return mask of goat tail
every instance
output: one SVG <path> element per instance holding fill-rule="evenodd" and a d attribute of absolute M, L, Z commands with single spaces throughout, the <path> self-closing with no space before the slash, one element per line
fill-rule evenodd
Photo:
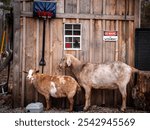
<path fill-rule="evenodd" d="M 132 71 L 132 72 L 137 73 L 139 73 L 141 71 L 133 67 L 131 67 Z"/>
<path fill-rule="evenodd" d="M 141 74 L 145 73 L 145 71 L 137 69 L 133 67 L 131 67 L 133 73 L 137 74 Z"/>

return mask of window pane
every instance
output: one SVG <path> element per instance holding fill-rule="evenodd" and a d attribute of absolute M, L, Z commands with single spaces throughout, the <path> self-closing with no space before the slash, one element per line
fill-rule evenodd
<path fill-rule="evenodd" d="M 80 48 L 80 38 L 79 37 L 75 37 L 74 39 L 73 37 L 73 47 L 76 48 Z"/>
<path fill-rule="evenodd" d="M 80 29 L 80 24 L 77 24 L 72 26 L 74 27 L 72 28 L 76 29 Z"/>
<path fill-rule="evenodd" d="M 72 25 L 70 24 L 65 24 L 65 29 L 72 29 Z"/>
<path fill-rule="evenodd" d="M 80 31 L 73 31 L 73 35 L 80 35 Z"/>
<path fill-rule="evenodd" d="M 72 35 L 72 31 L 70 31 L 66 30 L 65 33 L 65 35 Z"/>
<path fill-rule="evenodd" d="M 65 48 L 72 48 L 72 43 L 65 43 Z"/>
<path fill-rule="evenodd" d="M 80 37 L 73 37 L 73 42 L 78 41 L 76 42 L 80 42 Z"/>
<path fill-rule="evenodd" d="M 72 37 L 66 37 L 65 40 L 67 42 L 72 42 Z"/>

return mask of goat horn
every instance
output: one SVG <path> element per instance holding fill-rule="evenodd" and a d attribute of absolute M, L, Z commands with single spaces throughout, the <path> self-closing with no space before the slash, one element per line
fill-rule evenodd
<path fill-rule="evenodd" d="M 39 73 L 39 70 L 36 70 L 36 73 Z"/>
<path fill-rule="evenodd" d="M 27 71 L 23 71 L 25 73 L 29 73 Z"/>

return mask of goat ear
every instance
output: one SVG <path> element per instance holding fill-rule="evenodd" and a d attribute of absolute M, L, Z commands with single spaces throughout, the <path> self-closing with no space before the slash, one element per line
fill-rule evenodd
<path fill-rule="evenodd" d="M 28 73 L 27 71 L 23 71 L 21 72 Z"/>
<path fill-rule="evenodd" d="M 71 60 L 68 56 L 67 61 L 67 65 L 70 66 L 71 66 Z"/>
<path fill-rule="evenodd" d="M 39 70 L 36 70 L 36 73 L 39 73 Z"/>

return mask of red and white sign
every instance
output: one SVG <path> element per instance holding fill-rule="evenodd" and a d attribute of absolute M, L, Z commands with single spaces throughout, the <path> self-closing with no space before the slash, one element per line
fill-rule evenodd
<path fill-rule="evenodd" d="M 118 40 L 118 36 L 117 31 L 104 31 L 103 38 L 104 41 L 109 41 L 107 42 L 112 41 L 117 41 Z"/>

